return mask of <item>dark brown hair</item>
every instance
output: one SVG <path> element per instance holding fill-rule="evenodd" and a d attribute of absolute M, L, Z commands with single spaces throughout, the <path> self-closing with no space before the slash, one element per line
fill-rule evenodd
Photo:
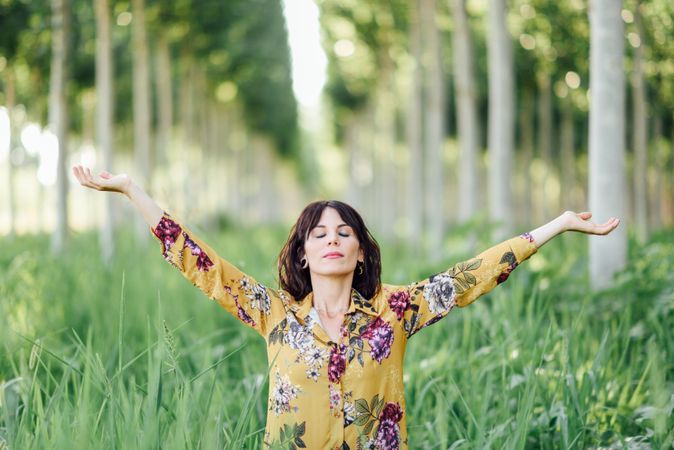
<path fill-rule="evenodd" d="M 278 259 L 279 281 L 281 288 L 289 293 L 299 301 L 312 291 L 310 271 L 302 268 L 301 258 L 304 254 L 304 244 L 309 233 L 318 223 L 324 209 L 328 207 L 334 208 L 339 214 L 343 221 L 353 229 L 364 255 L 363 274 L 358 267 L 354 273 L 352 285 L 364 298 L 371 299 L 376 295 L 381 286 L 381 260 L 379 246 L 365 225 L 361 216 L 354 208 L 345 203 L 336 200 L 315 201 L 306 206 L 291 229 L 287 241 L 281 251 Z"/>

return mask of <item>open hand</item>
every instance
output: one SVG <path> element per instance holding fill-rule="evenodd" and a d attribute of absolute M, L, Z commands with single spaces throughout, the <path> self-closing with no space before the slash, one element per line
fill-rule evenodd
<path fill-rule="evenodd" d="M 80 183 L 82 185 L 86 187 L 100 191 L 118 192 L 123 194 L 128 195 L 128 190 L 131 183 L 130 177 L 126 174 L 122 174 L 114 175 L 106 171 L 101 171 L 98 176 L 93 175 L 90 169 L 79 165 L 72 166 L 73 173 Z"/>
<path fill-rule="evenodd" d="M 571 231 L 579 231 L 587 234 L 606 235 L 615 229 L 620 224 L 620 219 L 613 217 L 603 224 L 597 224 L 588 220 L 588 219 L 592 217 L 592 212 L 586 212 L 576 213 L 572 211 L 567 211 L 562 214 L 565 220 L 566 230 Z"/>

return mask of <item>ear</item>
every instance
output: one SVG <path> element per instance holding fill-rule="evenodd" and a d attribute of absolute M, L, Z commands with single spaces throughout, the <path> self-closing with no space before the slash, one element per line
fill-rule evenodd
<path fill-rule="evenodd" d="M 359 262 L 364 263 L 364 252 L 362 248 L 360 250 L 359 248 L 358 260 Z"/>

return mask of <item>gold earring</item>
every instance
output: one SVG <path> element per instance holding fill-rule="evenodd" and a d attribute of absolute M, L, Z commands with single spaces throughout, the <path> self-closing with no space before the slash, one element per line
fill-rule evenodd
<path fill-rule="evenodd" d="M 302 258 L 300 262 L 301 262 L 301 266 L 304 270 L 305 269 L 309 266 L 308 265 L 306 258 Z"/>
<path fill-rule="evenodd" d="M 359 275 L 363 275 L 364 271 L 364 264 L 363 262 L 359 262 Z"/>

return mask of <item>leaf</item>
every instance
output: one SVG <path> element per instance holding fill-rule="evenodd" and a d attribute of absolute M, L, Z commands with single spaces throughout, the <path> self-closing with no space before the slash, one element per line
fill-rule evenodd
<path fill-rule="evenodd" d="M 466 280 L 469 284 L 476 285 L 477 283 L 476 277 L 472 274 L 468 272 L 467 271 L 464 275 Z"/>
<path fill-rule="evenodd" d="M 513 252 L 507 252 L 503 254 L 499 263 L 501 264 L 506 263 L 510 265 L 516 262 L 516 258 Z"/>
<path fill-rule="evenodd" d="M 306 446 L 302 439 L 298 437 L 296 437 L 294 441 L 295 445 L 299 448 L 306 448 Z"/>
<path fill-rule="evenodd" d="M 382 409 L 385 403 L 383 398 L 381 398 L 380 397 L 379 402 L 375 409 L 375 416 L 378 417 L 379 417 Z"/>
<path fill-rule="evenodd" d="M 457 294 L 463 294 L 465 291 L 465 289 L 460 286 L 458 282 L 454 287 Z"/>
<path fill-rule="evenodd" d="M 376 409 L 377 404 L 379 400 L 379 394 L 375 394 L 371 400 L 370 403 L 370 410 L 373 411 Z"/>
<path fill-rule="evenodd" d="M 364 414 L 357 416 L 354 422 L 356 425 L 361 426 L 368 422 L 371 416 L 368 414 Z"/>
<path fill-rule="evenodd" d="M 362 432 L 367 435 L 370 433 L 375 423 L 375 420 L 371 420 L 364 427 Z"/>
<path fill-rule="evenodd" d="M 466 266 L 465 270 L 470 271 L 470 270 L 474 270 L 480 267 L 482 262 L 482 259 L 475 259 Z"/>
<path fill-rule="evenodd" d="M 359 353 L 358 354 L 358 360 L 362 367 L 363 365 L 364 367 L 364 360 L 363 362 L 362 352 L 361 352 Z"/>
<path fill-rule="evenodd" d="M 362 399 L 357 399 L 355 402 L 356 413 L 360 415 L 361 414 L 365 414 L 370 415 L 370 410 L 368 404 L 366 400 L 361 398 Z"/>
<path fill-rule="evenodd" d="M 457 277 L 457 278 L 454 279 L 461 288 L 465 290 L 466 289 L 467 289 L 471 286 L 462 278 Z"/>
<path fill-rule="evenodd" d="M 305 434 L 306 426 L 306 421 L 305 421 L 298 425 L 297 424 L 296 431 L 297 431 L 296 436 L 302 436 Z"/>

